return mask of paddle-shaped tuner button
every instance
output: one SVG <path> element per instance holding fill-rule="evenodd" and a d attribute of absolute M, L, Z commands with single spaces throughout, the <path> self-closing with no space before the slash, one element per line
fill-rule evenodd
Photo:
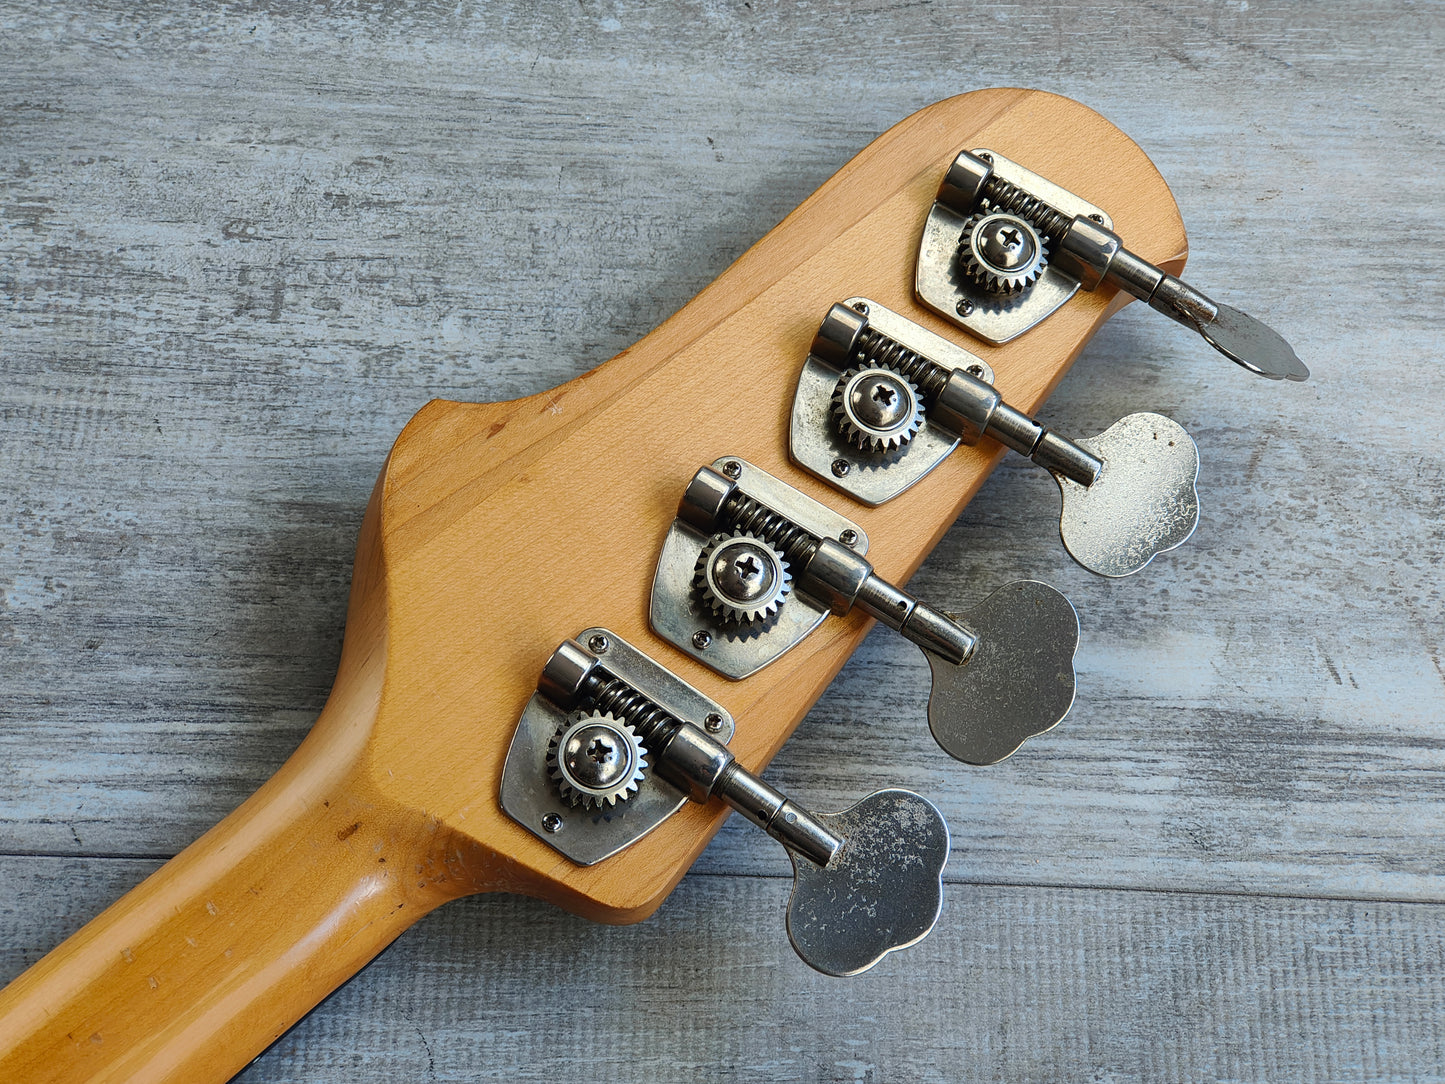
<path fill-rule="evenodd" d="M 817 971 L 834 976 L 850 976 L 867 970 L 888 953 L 918 942 L 932 929 L 940 913 L 942 901 L 942 872 L 949 853 L 949 832 L 941 814 L 929 801 L 910 791 L 892 788 L 871 794 L 841 813 L 815 815 L 843 843 L 826 865 L 820 866 L 790 850 L 796 879 L 786 918 L 789 938 L 800 957 Z"/>
<path fill-rule="evenodd" d="M 1199 509 L 1196 487 L 1199 465 L 1198 449 L 1188 434 L 1176 421 L 1152 412 L 1127 415 L 1098 436 L 1073 442 L 1097 458 L 1101 465 L 1087 485 L 1058 472 L 1053 473 L 1062 493 L 1061 538 L 1070 555 L 1088 570 L 1107 577 L 1125 577 L 1141 569 L 1158 554 L 1181 546 L 1198 527 Z"/>
<path fill-rule="evenodd" d="M 930 728 L 939 745 L 954 758 L 973 765 L 989 765 L 1006 759 L 1030 737 L 1050 730 L 1064 718 L 1073 703 L 1076 685 L 1073 661 L 1080 634 L 1076 612 L 1065 596 L 1050 586 L 1036 581 L 1017 581 L 1000 588 L 958 620 L 977 636 L 976 646 L 962 665 L 928 651 L 933 680 L 928 710 Z"/>

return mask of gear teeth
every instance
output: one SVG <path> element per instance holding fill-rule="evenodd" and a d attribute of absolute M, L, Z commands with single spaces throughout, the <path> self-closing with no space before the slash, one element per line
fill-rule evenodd
<path fill-rule="evenodd" d="M 965 223 L 958 244 L 958 262 L 961 270 L 973 282 L 991 293 L 1003 295 L 1016 295 L 1036 282 L 1048 265 L 1049 237 L 1040 234 L 1029 224 L 1022 219 L 1007 216 L 1025 227 L 1036 241 L 1036 257 L 1013 272 L 1002 271 L 984 262 L 977 253 L 973 240 L 974 232 L 980 223 L 986 219 L 1000 216 L 998 211 L 973 214 Z"/>
<path fill-rule="evenodd" d="M 694 586 L 700 593 L 703 601 L 715 618 L 722 624 L 748 625 L 766 622 L 778 613 L 792 587 L 792 578 L 788 563 L 782 553 L 767 542 L 746 531 L 737 530 L 731 534 L 721 533 L 715 534 L 701 552 L 695 566 Z M 762 551 L 773 567 L 775 580 L 772 590 L 749 603 L 737 602 L 722 595 L 709 580 L 708 572 L 713 556 L 721 546 L 743 538 Z"/>
<path fill-rule="evenodd" d="M 839 431 L 849 443 L 865 452 L 884 453 L 896 451 L 911 441 L 922 427 L 925 417 L 921 396 L 918 387 L 902 373 L 890 367 L 870 362 L 862 366 L 848 369 L 839 380 L 832 395 L 831 408 Z M 853 416 L 848 405 L 850 389 L 856 378 L 870 372 L 879 372 L 887 374 L 906 387 L 914 408 L 906 423 L 886 432 L 866 427 Z"/>
<path fill-rule="evenodd" d="M 645 777 L 648 765 L 646 749 L 640 737 L 630 724 L 607 713 L 594 712 L 576 720 L 570 720 L 556 730 L 549 743 L 546 761 L 548 775 L 554 782 L 562 798 L 572 806 L 587 809 L 611 808 L 635 795 Z M 605 725 L 617 732 L 630 745 L 633 756 L 633 773 L 602 793 L 579 789 L 560 762 L 559 750 L 569 734 L 583 727 L 598 724 Z"/>

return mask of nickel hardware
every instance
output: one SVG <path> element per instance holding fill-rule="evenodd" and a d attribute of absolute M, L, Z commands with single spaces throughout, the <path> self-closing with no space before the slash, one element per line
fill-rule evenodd
<path fill-rule="evenodd" d="M 1060 533 L 1067 550 L 1086 569 L 1108 577 L 1126 577 L 1190 538 L 1198 523 L 1198 449 L 1186 431 L 1170 418 L 1151 412 L 1130 414 L 1097 436 L 1074 441 L 1057 434 L 1003 401 L 983 363 L 958 347 L 938 348 L 944 340 L 868 298 L 853 298 L 833 306 L 820 326 L 799 378 L 790 421 L 791 458 L 815 476 L 867 505 L 878 505 L 898 495 L 940 464 L 960 444 L 974 445 L 984 435 L 1033 460 L 1053 476 L 1062 494 Z"/>
<path fill-rule="evenodd" d="M 1106 212 L 993 151 L 981 148 L 960 152 L 947 171 L 925 223 L 917 260 L 915 287 L 918 298 L 931 310 L 993 345 L 1008 342 L 1051 315 L 1080 288 L 1092 291 L 1107 281 L 1202 336 L 1223 355 L 1252 372 L 1273 379 L 1305 380 L 1310 373 L 1287 342 L 1265 324 L 1204 294 L 1127 250 Z"/>
<path fill-rule="evenodd" d="M 1050 586 L 1030 580 L 1006 584 L 962 617 L 933 608 L 879 577 L 865 558 L 867 538 L 855 524 L 741 458 L 726 457 L 698 471 L 685 490 L 660 555 L 652 589 L 650 617 L 654 631 L 687 654 L 730 679 L 741 679 L 765 666 L 796 645 L 830 614 L 844 616 L 857 607 L 922 648 L 934 677 L 927 717 L 936 740 L 949 755 L 970 764 L 992 764 L 1009 756 L 1028 738 L 1052 728 L 1068 713 L 1075 693 L 1073 659 L 1078 643 L 1078 618 L 1068 599 Z"/>
<path fill-rule="evenodd" d="M 634 842 L 689 800 L 702 804 L 718 798 L 781 843 L 791 857 L 795 879 L 787 911 L 787 931 L 793 947 L 806 964 L 827 975 L 844 976 L 864 972 L 888 953 L 918 942 L 933 928 L 942 908 L 942 872 L 949 853 L 949 831 L 938 809 L 917 794 L 896 788 L 878 791 L 836 814 L 813 814 L 742 767 L 724 743 L 734 727 L 727 712 L 607 629 L 593 628 L 560 645 L 549 660 L 519 722 L 503 769 L 502 807 L 509 816 L 572 861 L 591 865 Z"/>

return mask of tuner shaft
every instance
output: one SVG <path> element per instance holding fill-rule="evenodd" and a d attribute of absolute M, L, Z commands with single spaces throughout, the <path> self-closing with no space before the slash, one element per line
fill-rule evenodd
<path fill-rule="evenodd" d="M 978 636 L 945 613 L 922 602 L 875 574 L 871 563 L 842 541 L 818 536 L 779 511 L 743 492 L 737 483 L 721 472 L 707 466 L 699 470 L 686 490 L 679 507 L 679 517 L 707 531 L 745 531 L 775 546 L 798 572 L 799 589 L 823 603 L 835 615 L 844 616 L 857 606 L 926 651 L 959 666 L 968 660 L 977 646 Z"/>
<path fill-rule="evenodd" d="M 731 751 L 692 724 L 683 722 L 656 751 L 658 772 L 686 791 L 692 800 L 703 803 L 716 796 L 783 844 L 789 851 L 825 868 L 843 844 L 843 840 L 829 831 L 816 817 L 739 765 Z"/>

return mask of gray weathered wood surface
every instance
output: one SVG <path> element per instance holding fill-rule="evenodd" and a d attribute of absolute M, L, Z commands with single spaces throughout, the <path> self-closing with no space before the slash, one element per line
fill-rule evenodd
<path fill-rule="evenodd" d="M 498 399 L 539 391 L 600 363 L 658 324 L 879 132 L 920 105 L 978 85 L 1034 85 L 1087 101 L 1139 140 L 1172 184 L 1191 234 L 1190 280 L 1285 330 L 1315 373 L 1305 386 L 1257 382 L 1154 314 L 1129 308 L 1099 336 L 1044 412 L 1064 430 L 1089 434 L 1135 408 L 1173 414 L 1201 445 L 1203 520 L 1194 541 L 1129 581 L 1102 582 L 1073 567 L 1057 543 L 1053 484 L 1020 462 L 1002 467 L 913 582 L 920 596 L 964 604 L 1019 574 L 1057 583 L 1081 611 L 1080 699 L 1068 722 L 998 769 L 966 771 L 935 750 L 921 720 L 928 672 L 913 648 L 875 633 L 770 769 L 769 778 L 824 809 L 891 782 L 918 788 L 940 804 L 956 836 L 945 915 L 934 937 L 856 981 L 822 980 L 794 959 L 781 929 L 787 859 L 758 833 L 731 823 L 656 917 L 634 929 L 597 928 L 524 899 L 469 899 L 428 918 L 242 1074 L 245 1081 L 612 1080 L 1445 1080 L 1445 667 L 1441 661 L 1445 390 L 1442 368 L 1442 6 L 1404 1 L 1354 5 L 1077 3 L 781 7 L 755 2 L 657 7 L 412 4 L 358 10 L 305 4 L 0 7 L 0 872 L 0 982 L 9 979 L 240 802 L 295 748 L 330 687 L 359 515 L 392 437 L 427 398 Z"/>

